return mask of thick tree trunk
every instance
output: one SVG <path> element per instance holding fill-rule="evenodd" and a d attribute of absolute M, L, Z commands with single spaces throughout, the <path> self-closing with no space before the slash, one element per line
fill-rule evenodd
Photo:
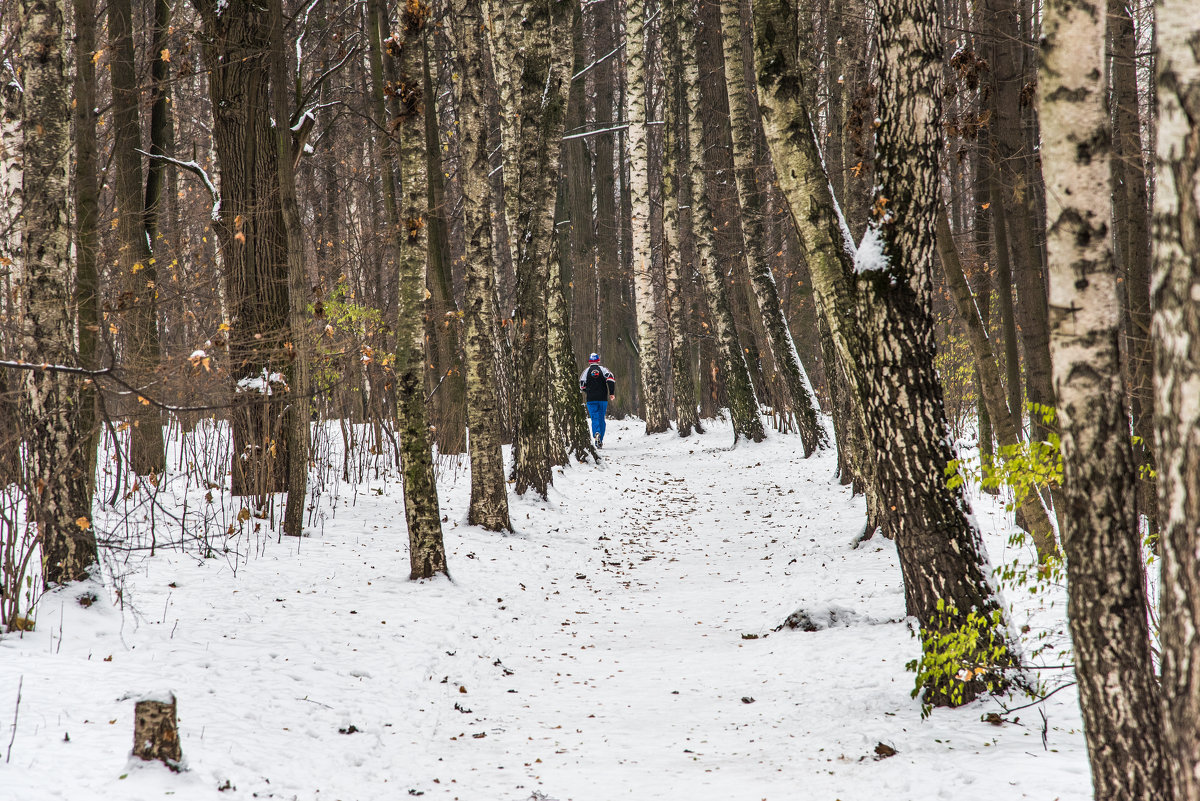
<path fill-rule="evenodd" d="M 23 67 L 22 130 L 22 249 L 23 295 L 19 345 L 21 358 L 28 363 L 70 364 L 75 350 L 72 299 L 68 289 L 72 272 L 68 210 L 68 168 L 70 109 L 64 40 L 64 8 L 55 0 L 23 0 L 20 6 L 21 22 L 19 48 Z M 42 551 L 42 576 L 45 587 L 86 578 L 90 567 L 97 562 L 97 545 L 91 522 L 91 496 L 86 493 L 88 460 L 82 449 L 89 440 L 79 428 L 80 393 L 77 378 L 55 370 L 29 370 L 20 374 L 24 392 L 18 404 L 26 446 L 24 486 L 31 519 L 36 524 Z"/>
<path fill-rule="evenodd" d="M 1136 483 L 1119 352 L 1121 295 L 1109 240 L 1111 130 L 1106 111 L 1105 16 L 1094 8 L 1063 0 L 1053 0 L 1046 7 L 1040 80 L 1043 150 L 1049 205 L 1047 220 L 1050 271 L 1051 345 L 1061 433 L 1067 524 L 1063 539 L 1067 565 L 1069 622 L 1096 799 L 1171 799 L 1161 747 L 1159 697 L 1153 674 L 1135 498 Z"/>
<path fill-rule="evenodd" d="M 286 491 L 289 436 L 277 395 L 287 363 L 289 297 L 286 235 L 278 188 L 277 148 L 270 124 L 269 61 L 261 56 L 269 50 L 270 22 L 265 8 L 247 0 L 192 0 L 204 27 L 204 57 L 210 72 L 209 86 L 214 118 L 213 137 L 221 173 L 219 219 L 214 221 L 225 271 L 224 279 L 231 317 L 229 356 L 236 401 L 231 412 L 233 437 L 231 493 L 257 496 Z"/>
<path fill-rule="evenodd" d="M 127 363 L 131 378 L 145 395 L 162 395 L 155 375 L 161 360 L 157 315 L 157 270 L 146 225 L 142 188 L 142 149 L 139 107 L 139 93 L 134 54 L 131 0 L 113 0 L 108 3 L 109 61 L 112 89 L 114 195 L 119 246 L 117 270 L 124 284 L 121 303 L 124 313 L 123 330 Z M 130 468 L 138 475 L 161 474 L 165 468 L 165 450 L 160 409 L 139 398 L 132 410 L 133 423 L 130 432 Z"/>
<path fill-rule="evenodd" d="M 524 32 L 516 115 L 520 122 L 518 142 L 505 144 L 506 155 L 511 145 L 518 152 L 519 188 L 517 203 L 517 302 L 514 331 L 518 400 L 518 413 L 514 444 L 515 491 L 520 495 L 531 488 L 543 498 L 552 479 L 552 459 L 550 418 L 551 380 L 548 334 L 547 301 L 560 144 L 564 128 L 571 47 L 570 5 L 564 0 L 528 0 L 521 9 L 521 25 Z"/>
<path fill-rule="evenodd" d="M 491 329 L 496 316 L 491 217 L 492 196 L 488 176 L 490 171 L 488 141 L 485 124 L 486 63 L 489 59 L 484 17 L 476 0 L 452 0 L 450 13 L 457 47 L 458 109 L 461 121 L 459 139 L 459 175 L 463 200 L 465 299 L 464 305 L 468 442 L 471 468 L 471 496 L 467 522 L 495 531 L 511 531 L 501 448 L 499 412 L 494 371 L 495 357 Z"/>
<path fill-rule="evenodd" d="M 740 0 L 721 0 L 722 39 L 725 56 L 725 76 L 727 81 L 736 181 L 744 216 L 749 226 L 746 243 L 750 254 L 749 267 L 751 283 L 775 364 L 781 375 L 791 412 L 795 416 L 806 457 L 812 454 L 824 441 L 824 432 L 820 426 L 815 397 L 783 314 L 778 291 L 771 269 L 766 244 L 763 196 L 767 186 L 759 186 L 755 150 L 759 138 L 757 97 L 753 87 L 753 54 L 743 52 L 743 45 L 751 35 L 752 20 L 742 18 L 744 10 L 748 18 L 749 6 Z"/>
<path fill-rule="evenodd" d="M 724 378 L 727 398 L 736 438 L 745 437 L 757 443 L 766 437 L 758 410 L 758 405 L 728 298 L 723 273 L 716 263 L 712 208 L 704 168 L 701 122 L 698 114 L 691 114 L 688 128 L 691 159 L 691 176 L 693 229 L 696 233 L 698 265 L 703 282 L 718 353 L 720 368 Z M 699 73 L 696 62 L 695 21 L 700 11 L 695 0 L 689 8 L 680 10 L 683 79 L 687 90 L 687 104 L 696 111 L 700 108 Z"/>
<path fill-rule="evenodd" d="M 645 27 L 646 6 L 643 0 L 626 0 L 625 60 L 628 84 L 625 109 L 630 165 L 631 229 L 634 289 L 642 396 L 645 409 L 645 434 L 659 433 L 669 429 L 670 424 L 663 387 L 658 348 L 658 321 L 652 271 L 653 256 L 651 250 L 650 150 L 647 146 L 652 86 L 646 64 L 647 34 Z"/>
<path fill-rule="evenodd" d="M 1195 47 L 1200 31 L 1194 5 L 1186 0 L 1160 0 L 1156 9 L 1158 28 L 1158 163 L 1154 221 L 1155 303 L 1154 325 L 1156 444 L 1159 467 L 1158 483 L 1161 556 L 1160 634 L 1162 645 L 1162 676 L 1164 747 L 1177 801 L 1200 801 L 1200 493 L 1200 405 L 1200 312 L 1194 290 L 1200 282 L 1200 144 L 1194 122 L 1200 118 L 1200 54 Z"/>

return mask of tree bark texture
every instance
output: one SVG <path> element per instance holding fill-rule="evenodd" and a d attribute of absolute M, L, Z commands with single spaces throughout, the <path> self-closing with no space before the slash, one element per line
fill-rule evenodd
<path fill-rule="evenodd" d="M 21 126 L 23 174 L 22 234 L 23 308 L 19 339 L 21 358 L 31 363 L 71 364 L 74 351 L 73 299 L 68 290 L 72 271 L 68 209 L 68 166 L 70 111 L 64 42 L 64 8 L 57 0 L 23 0 L 20 6 L 21 27 L 18 45 L 24 70 Z M 82 450 L 89 440 L 79 428 L 80 394 L 77 378 L 54 370 L 30 370 L 21 374 L 24 393 L 18 404 L 26 448 L 24 484 L 31 519 L 36 524 L 42 552 L 42 576 L 45 587 L 83 579 L 99 556 L 91 521 L 91 496 L 86 493 L 88 460 Z"/>
<path fill-rule="evenodd" d="M 683 103 L 684 91 L 680 66 L 682 58 L 677 19 L 678 5 L 674 0 L 665 0 L 663 8 L 668 17 L 663 35 L 663 69 L 666 80 L 666 102 L 663 174 L 664 222 L 663 245 L 674 408 L 677 434 L 682 437 L 704 432 L 698 415 L 689 336 L 689 306 L 682 275 L 683 263 L 680 206 L 691 207 L 692 192 L 685 145 L 689 123 L 687 110 Z M 690 260 L 687 265 L 687 275 L 693 274 Z M 686 221 L 690 225 L 690 213 Z"/>
<path fill-rule="evenodd" d="M 518 246 L 516 251 L 517 305 L 513 323 L 518 397 L 518 412 L 514 443 L 515 492 L 522 494 L 531 488 L 544 498 L 551 480 L 550 378 L 547 301 L 560 143 L 564 127 L 571 47 L 570 5 L 564 0 L 529 0 L 521 8 L 522 50 L 518 63 L 519 85 L 516 92 L 518 127 L 517 141 L 503 145 L 518 152 L 517 215 Z M 519 54 L 506 55 L 510 60 Z"/>
<path fill-rule="evenodd" d="M 399 313 L 396 325 L 397 356 L 396 360 L 397 402 L 401 426 L 401 455 L 412 580 L 448 573 L 423 385 L 424 345 L 424 300 L 428 254 L 428 200 L 424 88 L 426 25 L 430 7 L 419 0 L 412 0 L 400 9 L 400 29 L 404 37 L 395 56 L 399 74 L 392 73 L 391 116 L 399 121 L 401 182 L 402 193 L 393 235 L 399 246 Z"/>
<path fill-rule="evenodd" d="M 266 9 L 247 0 L 230 0 L 225 6 L 213 0 L 192 0 L 204 27 L 204 58 L 210 71 L 209 86 L 214 118 L 213 137 L 221 173 L 219 213 L 215 222 L 225 273 L 225 290 L 230 308 L 229 356 L 236 401 L 231 411 L 233 437 L 232 494 L 260 496 L 286 490 L 289 438 L 278 393 L 287 359 L 284 345 L 290 335 L 286 232 L 278 189 L 277 148 L 270 124 L 269 81 L 270 23 Z"/>
<path fill-rule="evenodd" d="M 98 257 L 100 237 L 99 226 L 99 190 L 97 150 L 96 78 L 94 56 L 96 49 L 96 10 L 94 0 L 76 0 L 73 4 L 76 40 L 73 117 L 75 232 L 75 296 L 79 365 L 92 369 L 99 367 L 100 322 Z M 85 445 L 87 497 L 92 497 L 95 483 L 97 453 L 100 437 L 97 390 L 93 382 L 82 387 L 79 411 L 79 432 L 89 440 Z"/>
<path fill-rule="evenodd" d="M 302 219 L 297 197 L 294 170 L 292 131 L 293 116 L 289 89 L 282 0 L 270 0 L 273 116 L 279 123 L 275 127 L 279 192 L 287 245 L 288 311 L 288 331 L 294 359 L 288 369 L 290 397 L 283 424 L 290 432 L 287 469 L 287 498 L 282 529 L 289 536 L 302 535 L 307 501 L 310 446 L 310 379 L 307 314 L 305 309 L 306 291 L 305 241 Z M 156 0 L 156 9 L 163 0 Z"/>
<path fill-rule="evenodd" d="M 993 101 L 991 123 L 995 180 L 1000 183 L 999 196 L 1007 223 L 1013 276 L 1017 289 L 1016 321 L 1024 350 L 1026 395 L 1029 403 L 1051 407 L 1055 405 L 1050 370 L 1044 263 L 1040 232 L 1043 185 L 1025 135 L 1023 110 L 1031 104 L 1026 51 L 1032 44 L 1023 40 L 1022 3 L 1017 0 L 984 0 L 982 17 L 992 84 L 990 96 Z M 1044 439 L 1044 428 L 1040 415 L 1034 414 L 1030 420 L 1031 440 Z M 1013 408 L 1014 414 L 1024 417 L 1024 408 Z"/>
<path fill-rule="evenodd" d="M 1155 414 L 1161 556 L 1160 634 L 1162 645 L 1162 676 L 1164 749 L 1177 801 L 1200 801 L 1200 493 L 1200 405 L 1200 306 L 1196 302 L 1200 279 L 1200 145 L 1197 125 L 1200 115 L 1200 29 L 1194 6 L 1186 0 L 1160 0 L 1156 8 L 1158 29 L 1157 76 L 1158 107 L 1157 176 L 1154 216 L 1154 298 Z"/>
<path fill-rule="evenodd" d="M 1150 291 L 1151 238 L 1147 188 L 1147 171 L 1143 154 L 1136 71 L 1137 43 L 1132 16 L 1125 0 L 1108 0 L 1111 77 L 1111 107 L 1114 127 L 1112 169 L 1113 205 L 1113 236 L 1117 267 L 1123 275 L 1126 310 L 1125 349 L 1131 420 L 1135 437 L 1134 457 L 1139 470 L 1138 513 L 1148 517 L 1151 531 L 1157 530 L 1154 452 L 1153 357 L 1150 335 L 1151 319 Z"/>
<path fill-rule="evenodd" d="M 704 170 L 702 133 L 699 113 L 690 115 L 688 128 L 691 157 L 691 175 L 693 226 L 696 233 L 698 267 L 703 280 L 714 336 L 716 340 L 720 369 L 724 378 L 727 399 L 736 438 L 745 437 L 757 442 L 765 438 L 754 389 L 752 384 L 727 293 L 722 269 L 716 264 L 715 231 L 710 195 Z M 699 14 L 696 0 L 680 16 L 680 37 L 683 47 L 682 64 L 688 106 L 698 112 L 700 105 L 699 73 L 696 62 L 695 20 Z"/>
<path fill-rule="evenodd" d="M 168 694 L 169 700 L 158 698 L 140 700 L 135 703 L 133 756 L 146 761 L 160 761 L 176 772 L 181 768 L 182 752 L 177 723 L 177 703 L 174 694 Z"/>
<path fill-rule="evenodd" d="M 660 433 L 670 428 L 663 386 L 658 347 L 658 320 L 652 270 L 651 242 L 650 154 L 648 139 L 652 87 L 646 61 L 648 37 L 645 25 L 646 7 L 644 0 L 625 0 L 625 59 L 628 84 L 625 111 L 630 164 L 632 259 L 641 385 L 645 412 L 645 434 Z"/>
<path fill-rule="evenodd" d="M 131 0 L 114 0 L 108 3 L 108 24 L 110 40 L 109 70 L 112 84 L 113 178 L 119 248 L 117 270 L 124 285 L 118 306 L 122 310 L 125 356 L 132 381 L 145 395 L 158 394 L 151 386 L 158 383 L 155 374 L 160 364 L 161 354 L 157 320 L 157 270 L 147 229 L 142 189 L 142 142 L 139 108 L 139 89 L 135 64 Z M 138 397 L 132 409 L 132 426 L 130 430 L 130 468 L 138 475 L 161 474 L 165 468 L 165 451 L 160 410 Z"/>
<path fill-rule="evenodd" d="M 483 15 L 476 0 L 451 0 L 450 17 L 454 25 L 458 82 L 460 178 L 463 201 L 465 295 L 464 306 L 468 443 L 471 468 L 471 495 L 467 522 L 494 531 L 511 531 L 501 446 L 499 413 L 494 372 L 494 353 L 491 329 L 496 316 L 491 219 L 492 194 L 488 178 L 490 167 L 485 119 L 486 63 L 490 59 Z"/>
<path fill-rule="evenodd" d="M 1153 674 L 1135 498 L 1135 475 L 1119 352 L 1121 301 L 1110 241 L 1111 202 L 1110 189 L 1111 127 L 1106 111 L 1105 6 L 1055 0 L 1047 4 L 1039 85 L 1048 206 L 1047 237 L 1050 270 L 1051 348 L 1060 424 L 1067 514 L 1063 542 L 1067 565 L 1069 622 L 1096 799 L 1165 799 L 1171 796 L 1161 750 L 1159 697 Z"/>
<path fill-rule="evenodd" d="M 857 287 L 860 329 L 867 340 L 862 366 L 867 433 L 875 453 L 875 477 L 886 505 L 885 521 L 894 527 L 908 608 L 928 630 L 945 624 L 935 619 L 939 600 L 955 610 L 948 625 L 955 626 L 972 610 L 986 616 L 1002 610 L 989 581 L 986 553 L 960 490 L 948 489 L 944 470 L 952 457 L 941 388 L 934 366 L 935 342 L 931 309 L 935 218 L 939 195 L 937 154 L 941 149 L 940 111 L 941 39 L 937 8 L 917 0 L 883 0 L 879 5 L 877 44 L 879 63 L 878 125 L 876 163 L 877 187 L 871 229 L 879 238 L 883 264 L 872 270 L 859 259 Z M 1002 627 L 991 635 L 1005 640 Z"/>
<path fill-rule="evenodd" d="M 767 187 L 758 185 L 756 150 L 759 134 L 757 123 L 758 106 L 753 83 L 753 54 L 743 52 L 744 28 L 749 29 L 752 21 L 743 18 L 743 2 L 739 0 L 721 0 L 722 41 L 725 55 L 725 76 L 727 80 L 736 181 L 744 217 L 750 227 L 745 241 L 751 256 L 748 265 L 757 309 L 762 318 L 775 366 L 780 372 L 790 409 L 796 420 L 806 457 L 820 447 L 824 439 L 824 432 L 819 424 L 815 396 L 803 367 L 780 303 L 778 290 L 770 266 L 766 243 L 765 204 L 763 200 Z"/>

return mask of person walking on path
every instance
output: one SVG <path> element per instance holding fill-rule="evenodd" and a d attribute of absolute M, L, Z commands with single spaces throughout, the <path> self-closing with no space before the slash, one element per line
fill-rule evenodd
<path fill-rule="evenodd" d="M 600 364 L 600 356 L 596 353 L 591 353 L 588 360 L 588 366 L 580 376 L 580 390 L 585 393 L 586 404 L 591 423 L 591 427 L 597 448 L 602 448 L 605 431 L 605 420 L 608 402 L 615 399 L 615 378 L 609 370 Z"/>

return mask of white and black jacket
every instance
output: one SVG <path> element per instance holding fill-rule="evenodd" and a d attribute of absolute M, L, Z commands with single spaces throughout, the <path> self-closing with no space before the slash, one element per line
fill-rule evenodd
<path fill-rule="evenodd" d="M 589 364 L 580 376 L 580 390 L 586 393 L 586 402 L 608 401 L 610 396 L 615 395 L 615 378 L 609 370 L 600 364 Z"/>

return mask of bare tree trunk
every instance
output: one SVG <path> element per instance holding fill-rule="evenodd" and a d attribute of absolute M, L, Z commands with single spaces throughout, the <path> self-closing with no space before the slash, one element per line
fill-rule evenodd
<path fill-rule="evenodd" d="M 519 172 L 517 211 L 519 242 L 517 250 L 517 313 L 514 319 L 518 388 L 518 416 L 514 446 L 515 491 L 520 494 L 531 488 L 543 498 L 551 481 L 550 374 L 547 307 L 551 244 L 554 234 L 555 192 L 560 144 L 564 128 L 571 46 L 570 4 L 564 0 L 527 0 L 521 11 L 521 24 L 525 33 L 517 98 L 520 129 L 517 143 Z"/>
<path fill-rule="evenodd" d="M 97 150 L 96 78 L 94 56 L 96 49 L 95 33 L 96 13 L 94 0 L 74 0 L 76 51 L 74 84 L 74 134 L 73 141 L 75 161 L 74 188 L 75 214 L 75 302 L 77 310 L 77 330 L 80 365 L 90 369 L 99 367 L 100 318 L 98 257 L 100 236 L 98 227 L 99 193 Z M 94 495 L 97 454 L 101 432 L 98 410 L 97 388 L 93 382 L 82 387 L 79 410 L 79 432 L 88 439 L 84 446 L 87 465 L 87 498 Z"/>
<path fill-rule="evenodd" d="M 64 10 L 57 0 L 21 0 L 19 48 L 24 72 L 21 125 L 23 174 L 22 199 L 23 313 L 19 339 L 21 358 L 29 364 L 70 364 L 74 354 L 73 300 L 68 290 L 72 272 L 68 210 L 68 168 L 70 109 L 64 40 Z M 42 551 L 44 586 L 85 579 L 98 558 L 87 485 L 86 433 L 79 430 L 80 393 L 77 378 L 57 370 L 24 370 L 21 380 L 24 390 L 19 406 L 26 447 L 24 486 L 31 519 L 37 528 Z"/>
<path fill-rule="evenodd" d="M 663 70 L 666 77 L 666 103 L 663 172 L 664 221 L 663 246 L 664 253 L 671 367 L 676 428 L 680 437 L 687 437 L 694 431 L 704 433 L 697 411 L 696 390 L 692 372 L 691 348 L 688 335 L 689 305 L 681 274 L 683 268 L 680 206 L 688 207 L 687 225 L 691 225 L 692 190 L 688 165 L 687 135 L 689 128 L 688 112 L 683 103 L 684 91 L 681 72 L 681 49 L 677 19 L 678 9 L 675 0 L 665 0 L 663 8 L 667 21 L 663 34 L 664 63 Z M 692 265 L 690 260 L 686 265 L 690 276 Z"/>
<path fill-rule="evenodd" d="M 468 442 L 471 467 L 471 496 L 467 522 L 495 531 L 511 531 L 503 466 L 491 327 L 496 314 L 491 219 L 492 196 L 488 176 L 490 168 L 485 118 L 486 64 L 490 58 L 481 10 L 476 0 L 451 0 L 450 11 L 457 50 L 460 176 L 463 201 L 463 222 L 466 235 L 464 258 L 466 301 L 464 305 Z"/>
<path fill-rule="evenodd" d="M 1155 414 L 1161 552 L 1160 634 L 1162 645 L 1162 684 L 1165 757 L 1178 801 L 1200 801 L 1200 494 L 1200 407 L 1196 404 L 1200 383 L 1200 322 L 1194 289 L 1200 282 L 1200 208 L 1200 146 L 1194 122 L 1200 118 L 1200 55 L 1195 46 L 1200 30 L 1194 6 L 1186 0 L 1160 0 L 1156 6 L 1158 39 L 1158 163 L 1154 223 L 1154 287 Z"/>
<path fill-rule="evenodd" d="M 121 300 L 125 311 L 123 328 L 127 363 L 133 380 L 146 395 L 161 395 L 159 390 L 150 388 L 161 360 L 157 318 L 157 270 L 147 229 L 142 191 L 142 167 L 139 92 L 135 66 L 131 0 L 112 0 L 108 5 L 110 52 L 109 62 L 112 85 L 114 188 L 119 246 L 118 273 L 126 286 Z M 130 468 L 138 475 L 160 474 L 166 467 L 161 415 L 158 408 L 139 398 L 132 411 L 133 424 L 130 434 Z"/>
<path fill-rule="evenodd" d="M 287 491 L 288 446 L 291 435 L 283 420 L 282 405 L 274 399 L 289 357 L 284 345 L 290 338 L 287 243 L 278 187 L 277 147 L 270 126 L 269 61 L 261 56 L 269 50 L 270 23 L 266 9 L 247 0 L 192 0 L 204 28 L 204 58 L 210 70 L 209 86 L 214 118 L 213 139 L 220 166 L 220 205 L 214 225 L 219 241 L 231 321 L 229 352 L 236 402 L 232 410 L 231 492 L 263 498 L 269 493 Z"/>
<path fill-rule="evenodd" d="M 759 117 L 757 98 L 753 86 L 753 54 L 742 51 L 752 38 L 752 22 L 748 19 L 749 6 L 741 0 L 721 0 L 722 39 L 725 56 L 725 76 L 727 80 L 736 180 L 743 213 L 749 224 L 746 244 L 750 253 L 749 271 L 758 311 L 763 320 L 774 362 L 781 374 L 791 412 L 795 415 L 806 457 L 812 454 L 824 441 L 824 433 L 819 424 L 815 398 L 782 311 L 777 287 L 769 264 L 763 220 L 765 205 L 762 201 L 765 187 L 758 184 L 755 151 L 759 136 L 757 121 Z"/>
<path fill-rule="evenodd" d="M 272 61 L 271 69 L 272 97 L 276 144 L 279 156 L 277 163 L 280 198 L 287 244 L 288 325 L 294 358 L 289 370 L 290 400 L 284 424 L 290 431 L 287 471 L 287 497 L 283 525 L 284 533 L 294 537 L 302 534 L 307 497 L 310 444 L 310 376 L 307 328 L 308 324 L 305 308 L 306 291 L 305 240 L 295 186 L 292 132 L 293 114 L 288 88 L 282 0 L 270 0 Z M 165 1 L 156 0 L 156 7 Z"/>
<path fill-rule="evenodd" d="M 691 159 L 692 216 L 697 245 L 697 255 L 717 347 L 720 369 L 724 378 L 727 398 L 736 438 L 745 437 L 757 442 L 765 438 L 757 401 L 727 295 L 724 278 L 715 261 L 714 229 L 711 202 L 704 172 L 701 122 L 698 114 L 691 114 L 688 128 Z M 686 87 L 688 104 L 694 111 L 700 108 L 700 81 L 696 58 L 695 21 L 699 13 L 698 2 L 694 1 L 679 14 L 683 78 Z"/>
<path fill-rule="evenodd" d="M 652 87 L 646 61 L 648 33 L 645 27 L 646 6 L 643 0 L 625 0 L 626 24 L 625 47 L 628 88 L 626 94 L 625 112 L 630 163 L 632 257 L 641 383 L 645 408 L 645 434 L 659 433 L 668 430 L 670 425 L 663 388 L 658 347 L 658 324 L 652 270 L 651 238 L 650 234 L 651 210 L 649 181 L 650 169 L 650 153 L 647 143 Z"/>
<path fill-rule="evenodd" d="M 1159 695 L 1154 681 L 1135 502 L 1136 483 L 1119 352 L 1121 301 L 1108 230 L 1111 220 L 1110 171 L 1111 128 L 1106 114 L 1105 15 L 1067 0 L 1047 3 L 1039 84 L 1047 196 L 1050 201 L 1047 220 L 1050 271 L 1051 345 L 1060 424 L 1067 514 L 1063 542 L 1067 561 L 1068 614 L 1096 799 L 1171 799 L 1161 747 Z"/>
<path fill-rule="evenodd" d="M 1125 348 L 1131 421 L 1137 441 L 1134 446 L 1134 457 L 1139 470 L 1138 493 L 1138 513 L 1148 517 L 1150 531 L 1158 531 L 1156 502 L 1153 418 L 1153 355 L 1150 338 L 1151 316 L 1150 293 L 1151 249 L 1146 167 L 1143 155 L 1136 71 L 1136 40 L 1133 20 L 1125 0 L 1108 0 L 1111 76 L 1111 105 L 1114 126 L 1112 172 L 1114 214 L 1113 231 L 1117 269 L 1123 273 L 1126 314 Z"/>

